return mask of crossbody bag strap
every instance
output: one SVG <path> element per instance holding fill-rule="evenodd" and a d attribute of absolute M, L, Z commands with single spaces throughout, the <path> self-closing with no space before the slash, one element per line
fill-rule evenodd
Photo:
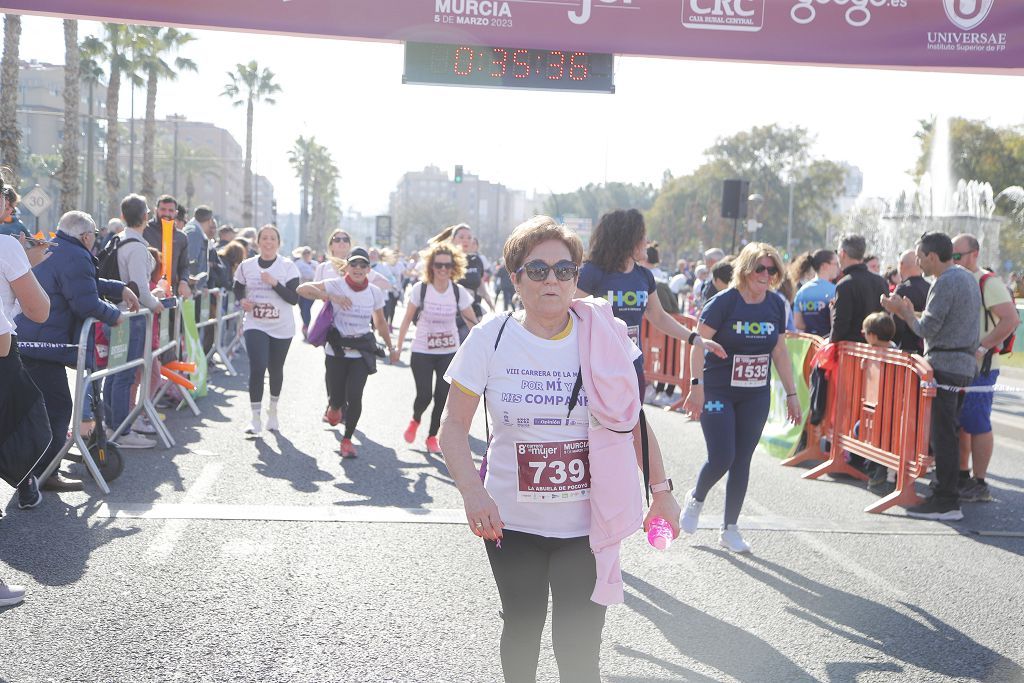
<path fill-rule="evenodd" d="M 490 439 L 491 439 L 489 427 L 489 417 L 487 408 L 486 393 L 486 386 L 483 391 L 483 399 L 485 419 L 485 427 L 486 443 L 489 448 Z M 496 351 L 505 328 L 512 316 L 512 313 L 510 312 L 499 328 L 498 334 L 494 343 L 493 349 Z"/>

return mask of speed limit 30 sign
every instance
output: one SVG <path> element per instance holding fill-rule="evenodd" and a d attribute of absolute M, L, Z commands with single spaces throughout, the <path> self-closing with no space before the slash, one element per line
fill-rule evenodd
<path fill-rule="evenodd" d="M 37 185 L 19 201 L 20 205 L 26 208 L 37 217 L 38 217 L 52 205 L 53 201 L 49 195 L 40 187 Z"/>

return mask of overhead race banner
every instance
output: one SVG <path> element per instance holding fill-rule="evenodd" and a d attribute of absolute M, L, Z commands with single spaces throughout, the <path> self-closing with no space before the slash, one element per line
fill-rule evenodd
<path fill-rule="evenodd" d="M 345 38 L 531 48 L 706 59 L 983 71 L 1002 73 L 1024 69 L 1024 0 L 216 0 L 175 0 L 171 2 L 141 2 L 134 0 L 2 0 L 4 11 L 155 24 Z"/>

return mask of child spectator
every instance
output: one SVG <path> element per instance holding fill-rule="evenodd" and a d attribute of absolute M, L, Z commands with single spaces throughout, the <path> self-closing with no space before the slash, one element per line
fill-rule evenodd
<path fill-rule="evenodd" d="M 896 348 L 894 340 L 896 333 L 895 322 L 891 315 L 885 312 L 876 312 L 867 316 L 862 323 L 862 332 L 869 345 L 880 348 Z M 869 476 L 868 489 L 874 493 L 885 494 L 889 492 L 888 475 L 888 468 L 881 464 L 867 461 L 866 472 Z M 878 380 L 877 374 L 874 378 L 876 385 Z M 873 399 L 877 402 L 877 396 Z"/>

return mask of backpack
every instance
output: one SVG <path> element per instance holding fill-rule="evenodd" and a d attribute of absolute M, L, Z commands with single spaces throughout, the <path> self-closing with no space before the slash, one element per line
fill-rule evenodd
<path fill-rule="evenodd" d="M 121 281 L 118 262 L 118 252 L 121 242 L 121 235 L 114 235 L 100 251 L 97 257 L 97 277 L 105 279 Z M 121 303 L 121 296 L 107 296 L 106 298 L 113 303 Z"/>
<path fill-rule="evenodd" d="M 991 278 L 996 276 L 994 272 L 986 269 L 981 276 L 979 283 L 981 291 L 982 305 L 987 320 L 986 327 L 987 331 L 990 326 L 995 327 L 995 322 L 991 313 L 985 305 L 984 292 L 986 282 Z M 1015 331 L 1004 340 L 996 352 L 1000 355 L 1006 355 L 1012 353 L 1015 341 Z M 1011 290 L 1011 301 L 1013 301 L 1013 296 Z"/>
<path fill-rule="evenodd" d="M 412 323 L 417 325 L 425 300 L 425 296 L 427 292 L 428 284 L 426 281 L 421 282 L 420 291 L 420 304 L 413 316 Z M 451 282 L 454 291 L 457 310 L 456 316 L 457 320 L 461 319 L 461 315 L 458 309 L 458 305 L 460 298 L 460 288 L 458 284 Z"/>

